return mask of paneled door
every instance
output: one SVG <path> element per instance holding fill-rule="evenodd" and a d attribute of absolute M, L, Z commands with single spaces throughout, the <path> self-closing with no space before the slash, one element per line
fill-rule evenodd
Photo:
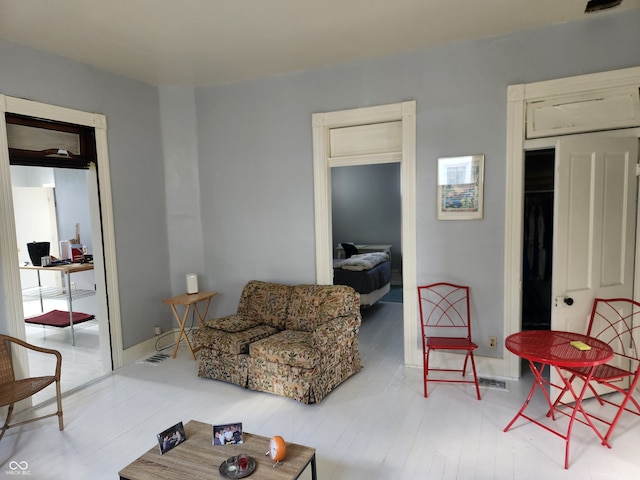
<path fill-rule="evenodd" d="M 556 147 L 554 242 L 552 293 L 552 329 L 585 333 L 594 298 L 633 297 L 634 263 L 636 227 L 638 138 L 605 138 L 592 135 L 559 140 Z M 551 371 L 551 381 L 556 384 L 560 381 L 556 373 Z"/>

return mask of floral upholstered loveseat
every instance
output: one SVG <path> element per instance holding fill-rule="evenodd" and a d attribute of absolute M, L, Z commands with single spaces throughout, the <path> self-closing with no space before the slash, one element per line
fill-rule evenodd
<path fill-rule="evenodd" d="M 195 332 L 194 338 L 200 353 L 198 376 L 234 383 L 249 389 L 278 394 L 305 403 L 320 402 L 330 391 L 362 368 L 358 348 L 358 337 L 361 320 L 358 294 L 351 287 L 336 285 L 285 285 L 251 280 L 243 289 L 236 314 L 206 321 L 204 326 Z"/>

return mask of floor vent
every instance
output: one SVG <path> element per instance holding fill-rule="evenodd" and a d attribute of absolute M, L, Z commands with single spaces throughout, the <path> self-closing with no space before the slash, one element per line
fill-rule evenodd
<path fill-rule="evenodd" d="M 506 381 L 488 378 L 479 377 L 478 381 L 480 386 L 496 389 L 503 390 L 507 390 L 506 385 Z"/>
<path fill-rule="evenodd" d="M 161 353 L 157 353 L 145 359 L 138 361 L 137 363 L 141 364 L 152 365 L 154 366 L 159 364 L 161 362 L 170 357 L 170 355 L 169 354 Z"/>

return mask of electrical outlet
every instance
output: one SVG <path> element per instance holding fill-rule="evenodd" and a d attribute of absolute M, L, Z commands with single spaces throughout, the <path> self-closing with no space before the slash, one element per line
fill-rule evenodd
<path fill-rule="evenodd" d="M 71 288 L 72 290 L 76 290 L 76 286 L 75 282 L 71 282 Z"/>
<path fill-rule="evenodd" d="M 496 349 L 497 347 L 497 337 L 495 336 L 489 336 L 489 348 L 492 349 Z"/>

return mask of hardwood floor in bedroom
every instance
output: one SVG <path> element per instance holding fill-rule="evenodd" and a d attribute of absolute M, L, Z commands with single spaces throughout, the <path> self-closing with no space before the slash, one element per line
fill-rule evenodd
<path fill-rule="evenodd" d="M 333 391 L 320 405 L 305 405 L 277 396 L 245 390 L 234 385 L 197 378 L 197 365 L 183 346 L 175 359 L 169 358 L 154 365 L 135 362 L 64 398 L 65 431 L 59 432 L 54 418 L 9 430 L 0 442 L 0 478 L 14 476 L 16 464 L 27 465 L 31 479 L 115 479 L 118 471 L 156 444 L 155 434 L 180 421 L 198 420 L 209 423 L 243 422 L 244 430 L 266 436 L 282 435 L 286 440 L 317 448 L 318 478 L 323 480 L 372 479 L 565 479 L 570 478 L 615 479 L 640 478 L 637 447 L 640 442 L 640 417 L 624 415 L 612 440 L 613 449 L 602 447 L 593 433 L 583 425 L 574 426 L 569 471 L 563 469 L 564 443 L 560 438 L 521 420 L 507 434 L 502 431 L 524 401 L 531 381 L 507 382 L 507 389 L 482 388 L 483 400 L 477 401 L 473 387 L 450 385 L 434 385 L 427 400 L 422 395 L 421 369 L 403 367 L 402 304 L 381 302 L 364 312 L 359 345 L 364 369 Z M 544 399 L 535 397 L 531 404 L 536 416 L 545 417 Z M 310 471 L 303 472 L 302 479 L 310 479 Z"/>

